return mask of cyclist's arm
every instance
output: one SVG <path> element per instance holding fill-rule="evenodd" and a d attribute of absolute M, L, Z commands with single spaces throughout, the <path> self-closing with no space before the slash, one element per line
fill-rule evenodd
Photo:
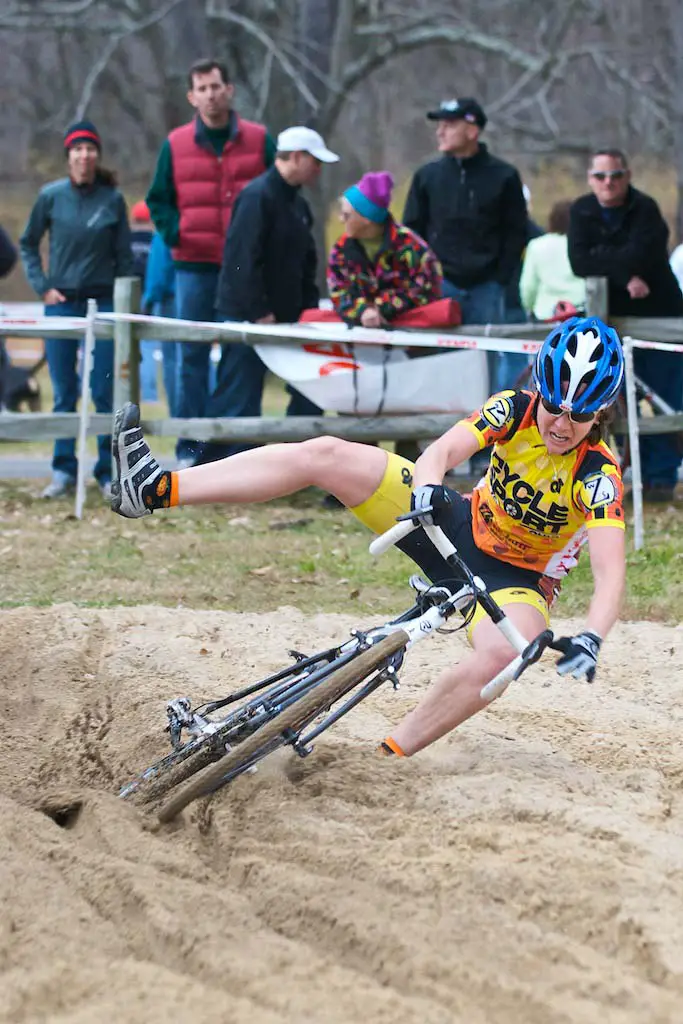
<path fill-rule="evenodd" d="M 593 596 L 590 604 L 585 627 L 604 638 L 617 620 L 623 596 L 625 584 L 625 530 L 619 526 L 601 526 L 588 529 L 588 547 L 594 584 Z"/>
<path fill-rule="evenodd" d="M 480 444 L 474 433 L 467 427 L 461 424 L 457 424 L 430 445 L 428 449 L 419 457 L 415 465 L 414 478 L 414 486 L 418 486 L 441 483 L 446 472 L 469 459 L 481 448 Z"/>

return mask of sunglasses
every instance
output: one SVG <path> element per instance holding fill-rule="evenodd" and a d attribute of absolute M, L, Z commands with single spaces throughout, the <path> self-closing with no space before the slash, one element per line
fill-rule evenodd
<path fill-rule="evenodd" d="M 606 180 L 612 180 L 617 181 L 623 179 L 626 175 L 627 172 L 623 169 L 617 169 L 619 170 L 605 171 L 590 171 L 591 176 L 598 181 L 602 182 Z"/>
<path fill-rule="evenodd" d="M 553 404 L 541 397 L 541 403 L 545 411 L 550 415 L 554 417 L 559 417 L 566 414 L 572 423 L 579 424 L 585 424 L 595 420 L 596 413 L 575 413 L 569 412 L 561 407 Z"/>

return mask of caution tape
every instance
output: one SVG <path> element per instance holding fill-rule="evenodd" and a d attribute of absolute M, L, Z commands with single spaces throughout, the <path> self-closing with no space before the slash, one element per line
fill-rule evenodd
<path fill-rule="evenodd" d="M 95 322 L 97 326 L 113 326 L 117 322 L 141 324 L 151 327 L 160 326 L 168 333 L 169 328 L 178 328 L 178 340 L 186 340 L 187 329 L 208 334 L 207 341 L 229 338 L 248 343 L 309 342 L 342 343 L 364 346 L 388 346 L 404 348 L 446 349 L 478 351 L 496 351 L 535 355 L 542 344 L 541 340 L 496 337 L 442 332 L 374 329 L 325 324 L 258 324 L 234 321 L 218 322 L 159 317 L 130 313 L 96 313 Z M 0 315 L 0 334 L 60 336 L 70 333 L 79 337 L 85 330 L 86 318 L 10 317 Z M 683 343 L 666 343 L 632 338 L 631 343 L 635 349 L 683 353 Z M 496 325 L 489 325 L 493 331 Z"/>

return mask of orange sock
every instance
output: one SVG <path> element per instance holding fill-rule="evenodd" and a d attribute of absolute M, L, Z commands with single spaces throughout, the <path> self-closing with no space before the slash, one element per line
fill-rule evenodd
<path fill-rule="evenodd" d="M 171 472 L 170 477 L 171 477 L 170 488 L 170 507 L 177 506 L 179 502 L 178 493 L 178 472 Z"/>
<path fill-rule="evenodd" d="M 378 751 L 385 756 L 396 755 L 400 757 L 406 756 L 404 752 L 401 748 L 391 737 L 387 737 L 378 747 Z"/>

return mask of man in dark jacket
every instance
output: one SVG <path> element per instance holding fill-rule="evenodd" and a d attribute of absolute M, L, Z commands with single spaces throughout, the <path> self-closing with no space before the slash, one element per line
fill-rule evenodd
<path fill-rule="evenodd" d="M 505 289 L 517 270 L 526 241 L 527 211 L 519 174 L 513 166 L 491 155 L 479 137 L 487 122 L 485 112 L 474 98 L 462 98 L 441 103 L 439 108 L 428 113 L 427 118 L 436 121 L 436 137 L 441 156 L 418 169 L 413 179 L 404 210 L 403 223 L 425 239 L 440 260 L 444 273 L 444 296 L 459 299 L 464 323 L 503 323 L 505 319 Z"/>
<path fill-rule="evenodd" d="M 339 157 L 327 148 L 321 136 L 310 128 L 296 126 L 279 133 L 274 166 L 250 183 L 238 197 L 226 239 L 218 284 L 216 306 L 219 320 L 251 321 L 260 324 L 296 322 L 304 309 L 317 306 L 319 297 L 316 281 L 317 256 L 312 231 L 313 218 L 308 204 L 300 193 L 301 186 L 315 183 L 324 164 L 338 161 Z M 207 416 L 260 416 L 265 367 L 252 347 L 240 344 L 225 344 L 223 348 L 214 392 L 209 402 Z M 286 415 L 318 415 L 321 410 L 293 389 L 288 388 L 291 396 Z M 225 457 L 249 446 L 212 444 L 204 445 L 197 461 L 206 462 Z"/>
<path fill-rule="evenodd" d="M 683 296 L 669 264 L 667 245 L 669 230 L 655 200 L 631 186 L 627 158 L 621 150 L 606 148 L 593 153 L 587 174 L 591 193 L 578 198 L 571 206 L 568 240 L 570 262 L 574 273 L 582 277 L 599 276 L 608 278 L 608 308 L 610 317 L 623 316 L 662 317 L 683 315 Z M 681 457 L 675 435 L 656 435 L 640 439 L 644 496 L 649 501 L 672 501 Z M 634 354 L 635 371 L 655 392 L 676 409 L 680 409 L 683 396 L 683 360 L 679 354 L 635 349 Z"/>

